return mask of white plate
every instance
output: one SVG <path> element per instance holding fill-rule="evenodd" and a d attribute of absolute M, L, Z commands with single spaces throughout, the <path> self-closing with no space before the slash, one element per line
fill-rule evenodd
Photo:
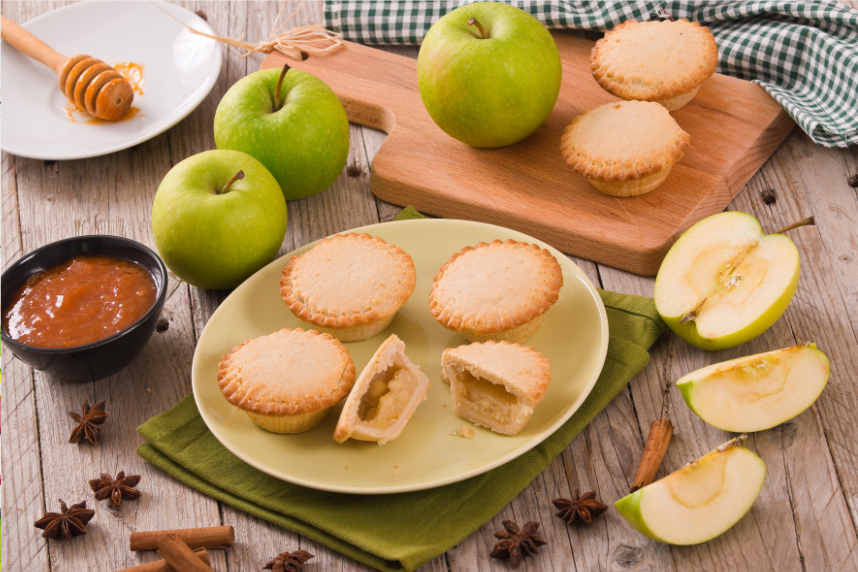
<path fill-rule="evenodd" d="M 163 8 L 181 21 L 200 31 L 214 33 L 205 21 L 183 8 L 162 2 L 97 1 L 93 0 L 56 9 L 21 25 L 60 53 L 68 57 L 86 53 L 111 65 L 131 61 L 144 66 L 144 96 L 135 95 L 133 106 L 141 110 L 134 118 L 123 122 L 94 124 L 69 120 L 64 109 L 68 101 L 59 89 L 56 74 L 44 65 L 22 54 L 4 42 L 1 49 L 3 82 L 2 150 L 19 156 L 49 160 L 67 160 L 99 156 L 134 146 L 163 132 L 188 115 L 210 92 L 219 74 L 221 65 L 221 49 L 216 41 L 192 34 L 158 8 Z"/>
<path fill-rule="evenodd" d="M 219 361 L 237 344 L 285 328 L 308 327 L 291 313 L 281 299 L 279 289 L 281 271 L 291 257 L 309 250 L 315 243 L 307 245 L 269 264 L 239 286 L 212 315 L 197 343 L 192 370 L 193 390 L 197 406 L 208 428 L 225 447 L 248 464 L 279 479 L 321 490 L 359 494 L 387 494 L 432 488 L 478 475 L 520 456 L 554 433 L 581 405 L 594 386 L 604 363 L 608 344 L 607 315 L 599 294 L 583 272 L 567 256 L 524 234 L 493 225 L 460 220 L 428 219 L 377 224 L 353 230 L 379 236 L 411 254 L 417 271 L 416 290 L 385 332 L 365 341 L 345 344 L 359 373 L 382 342 L 394 332 L 405 342 L 408 357 L 423 369 L 431 381 L 429 393 L 399 437 L 386 445 L 350 440 L 340 446 L 332 437 L 342 404 L 337 404 L 319 426 L 297 435 L 280 435 L 262 430 L 223 397 L 216 380 Z M 551 384 L 527 426 L 516 436 L 500 435 L 476 426 L 471 440 L 451 435 L 452 431 L 471 424 L 453 414 L 450 389 L 440 378 L 440 360 L 443 349 L 469 343 L 464 338 L 440 326 L 429 311 L 428 296 L 434 274 L 451 256 L 465 246 L 495 239 L 524 241 L 548 248 L 561 264 L 564 282 L 559 299 L 547 314 L 540 330 L 526 342 L 549 358 L 552 376 Z"/>

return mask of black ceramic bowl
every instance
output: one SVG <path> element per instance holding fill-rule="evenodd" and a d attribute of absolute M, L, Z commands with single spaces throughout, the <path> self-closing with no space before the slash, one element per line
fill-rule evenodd
<path fill-rule="evenodd" d="M 0 289 L 2 293 L 2 310 L 4 314 L 18 289 L 35 273 L 56 267 L 73 257 L 81 255 L 98 256 L 111 256 L 136 262 L 150 272 L 156 285 L 156 301 L 143 317 L 123 331 L 93 343 L 67 348 L 42 348 L 26 345 L 11 339 L 4 328 L 2 332 L 2 344 L 17 357 L 32 367 L 58 379 L 75 382 L 89 382 L 110 376 L 128 365 L 147 343 L 155 328 L 166 298 L 167 286 L 167 270 L 163 262 L 152 250 L 137 242 L 121 237 L 98 235 L 89 235 L 61 240 L 34 250 L 10 266 L 0 277 Z"/>

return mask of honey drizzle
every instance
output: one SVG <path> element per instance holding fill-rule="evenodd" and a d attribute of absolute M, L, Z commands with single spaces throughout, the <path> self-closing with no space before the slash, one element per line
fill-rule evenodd
<path fill-rule="evenodd" d="M 143 76 L 144 65 L 132 62 L 122 62 L 114 65 L 114 69 L 122 75 L 131 85 L 136 94 L 141 96 L 144 94 L 145 80 Z"/>
<path fill-rule="evenodd" d="M 106 121 L 98 118 L 92 117 L 89 113 L 84 110 L 79 108 L 76 104 L 67 100 L 63 107 L 63 111 L 67 119 L 74 123 L 93 124 L 97 125 L 106 124 L 114 124 L 128 121 L 138 116 L 144 116 L 140 113 L 140 109 L 134 106 L 130 107 L 128 111 L 124 117 L 117 121 Z"/>

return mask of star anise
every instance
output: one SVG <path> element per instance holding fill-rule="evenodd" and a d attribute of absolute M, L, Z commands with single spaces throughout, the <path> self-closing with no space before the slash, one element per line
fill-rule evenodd
<path fill-rule="evenodd" d="M 514 569 L 518 567 L 525 556 L 535 555 L 538 547 L 548 543 L 536 533 L 540 525 L 536 522 L 527 522 L 521 530 L 514 521 L 507 520 L 502 523 L 505 529 L 494 534 L 500 540 L 490 554 L 491 558 L 509 559 Z"/>
<path fill-rule="evenodd" d="M 597 517 L 607 511 L 607 506 L 597 501 L 595 491 L 589 491 L 580 496 L 578 488 L 576 489 L 572 500 L 562 498 L 551 501 L 559 510 L 556 515 L 571 525 L 579 521 L 583 522 L 587 525 L 591 524 L 592 518 Z"/>
<path fill-rule="evenodd" d="M 80 443 L 85 438 L 93 444 L 97 444 L 101 430 L 99 426 L 103 424 L 109 416 L 108 412 L 104 410 L 105 401 L 99 402 L 91 407 L 86 399 L 82 407 L 82 414 L 71 412 L 67 413 L 79 424 L 73 429 L 68 443 Z"/>
<path fill-rule="evenodd" d="M 61 513 L 49 512 L 34 523 L 35 527 L 44 530 L 41 537 L 62 540 L 67 540 L 77 536 L 87 534 L 85 526 L 95 515 L 95 510 L 86 509 L 86 501 L 67 507 L 63 500 L 59 499 Z"/>
<path fill-rule="evenodd" d="M 89 481 L 89 485 L 95 493 L 95 497 L 98 502 L 109 498 L 111 505 L 117 508 L 122 507 L 123 503 L 123 499 L 133 500 L 139 498 L 142 494 L 134 488 L 141 479 L 141 475 L 125 475 L 124 471 L 120 471 L 115 480 L 108 474 L 102 473 L 100 478 Z"/>
<path fill-rule="evenodd" d="M 305 550 L 298 550 L 293 552 L 284 552 L 274 557 L 274 559 L 264 566 L 264 570 L 272 570 L 272 572 L 302 572 L 304 569 L 304 564 L 315 556 Z"/>

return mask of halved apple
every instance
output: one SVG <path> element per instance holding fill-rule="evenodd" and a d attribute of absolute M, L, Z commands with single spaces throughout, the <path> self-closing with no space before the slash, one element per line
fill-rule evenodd
<path fill-rule="evenodd" d="M 829 361 L 825 354 L 817 349 L 815 344 L 807 344 L 736 359 L 712 365 L 688 374 L 677 382 L 677 386 L 690 408 L 708 424 L 727 431 L 738 432 L 753 432 L 768 429 L 795 417 L 815 402 L 826 385 L 830 371 Z"/>
<path fill-rule="evenodd" d="M 615 506 L 626 521 L 644 535 L 658 541 L 676 545 L 698 544 L 712 539 L 727 531 L 745 515 L 760 494 L 766 474 L 766 464 L 755 454 L 742 446 L 745 436 L 732 440 L 706 455 L 671 474 L 617 501 Z"/>
<path fill-rule="evenodd" d="M 688 342 L 703 349 L 716 350 L 736 346 L 757 336 L 774 324 L 787 308 L 796 290 L 800 273 L 799 253 L 791 239 L 782 234 L 764 235 L 758 221 L 749 214 L 740 212 L 724 212 L 703 219 L 684 233 L 669 251 L 658 272 L 655 287 L 655 304 L 659 313 L 670 328 Z"/>

